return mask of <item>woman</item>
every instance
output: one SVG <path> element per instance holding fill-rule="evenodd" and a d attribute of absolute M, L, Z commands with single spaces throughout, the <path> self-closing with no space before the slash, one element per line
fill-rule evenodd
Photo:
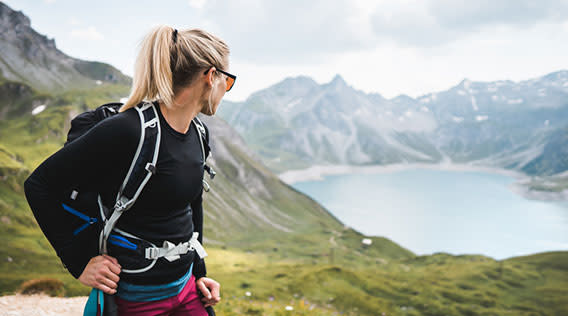
<path fill-rule="evenodd" d="M 113 205 L 121 183 L 127 173 L 139 141 L 141 130 L 138 114 L 134 108 L 144 100 L 152 101 L 157 111 L 162 132 L 156 170 L 134 204 L 120 219 L 116 227 L 155 244 L 167 241 L 175 245 L 189 240 L 194 232 L 198 232 L 201 243 L 203 230 L 202 185 L 204 170 L 200 135 L 192 121 L 200 113 L 214 115 L 226 91 L 230 91 L 236 77 L 228 73 L 229 59 L 229 48 L 221 39 L 207 32 L 195 29 L 179 31 L 167 26 L 159 26 L 149 33 L 143 41 L 136 63 L 131 95 L 118 114 L 99 123 L 85 134 L 67 145 L 43 162 L 25 182 L 26 197 L 36 216 L 57 211 L 61 206 L 56 197 L 74 181 L 81 180 L 81 187 L 98 192 L 104 205 Z M 173 259 L 159 258 L 150 270 L 140 273 L 121 273 L 129 265 L 138 260 L 132 252 L 125 251 L 119 247 L 109 247 L 109 255 L 84 258 L 58 250 L 58 236 L 44 227 L 37 219 L 68 270 L 83 284 L 117 296 L 118 315 L 207 315 L 205 308 L 220 301 L 220 284 L 207 277 L 204 261 L 192 251 Z M 201 300 L 197 294 L 197 289 L 204 295 Z"/>

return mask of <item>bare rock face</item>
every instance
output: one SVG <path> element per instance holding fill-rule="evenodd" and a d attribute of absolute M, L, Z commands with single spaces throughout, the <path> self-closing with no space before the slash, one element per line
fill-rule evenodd
<path fill-rule="evenodd" d="M 112 66 L 101 63 L 96 63 L 75 59 L 58 50 L 54 39 L 50 39 L 34 30 L 31 26 L 30 19 L 21 12 L 15 10 L 0 2 L 0 75 L 8 80 L 25 83 L 37 90 L 60 90 L 96 86 L 96 80 L 111 82 L 129 83 L 130 79 Z"/>

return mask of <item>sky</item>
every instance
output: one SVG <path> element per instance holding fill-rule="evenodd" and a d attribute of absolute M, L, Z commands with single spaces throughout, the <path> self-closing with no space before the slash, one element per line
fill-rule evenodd
<path fill-rule="evenodd" d="M 21 11 L 29 17 L 33 28 L 40 33 L 54 39 L 58 48 L 72 57 L 109 63 L 131 77 L 140 41 L 155 25 L 165 24 L 179 29 L 202 28 L 224 39 L 231 48 L 230 71 L 238 76 L 235 86 L 224 98 L 233 101 L 244 101 L 251 93 L 268 87 L 288 77 L 308 76 L 320 83 L 329 82 L 338 73 L 352 87 L 368 93 L 378 93 L 388 98 L 403 94 L 413 97 L 448 89 L 466 78 L 474 81 L 525 80 L 568 68 L 568 0 L 415 0 L 372 0 L 290 0 L 284 1 L 260 0 L 218 1 L 212 0 L 106 0 L 88 1 L 66 0 L 9 0 L 4 2 L 13 9 Z"/>

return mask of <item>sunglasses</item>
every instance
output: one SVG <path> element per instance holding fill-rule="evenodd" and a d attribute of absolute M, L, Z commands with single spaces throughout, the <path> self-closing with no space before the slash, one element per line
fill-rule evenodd
<path fill-rule="evenodd" d="M 217 71 L 225 75 L 226 75 L 226 92 L 228 92 L 233 86 L 236 80 L 236 76 L 234 75 L 218 69 L 215 70 Z M 207 70 L 203 73 L 206 74 L 210 70 Z"/>

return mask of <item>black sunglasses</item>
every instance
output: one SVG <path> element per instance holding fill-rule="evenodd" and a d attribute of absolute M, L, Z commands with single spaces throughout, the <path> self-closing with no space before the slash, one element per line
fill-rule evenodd
<path fill-rule="evenodd" d="M 216 67 L 216 71 L 217 71 L 225 75 L 226 75 L 226 81 L 227 85 L 226 92 L 228 92 L 233 86 L 236 80 L 236 76 L 234 75 L 218 69 Z M 209 70 L 209 69 L 204 72 L 205 75 Z"/>

